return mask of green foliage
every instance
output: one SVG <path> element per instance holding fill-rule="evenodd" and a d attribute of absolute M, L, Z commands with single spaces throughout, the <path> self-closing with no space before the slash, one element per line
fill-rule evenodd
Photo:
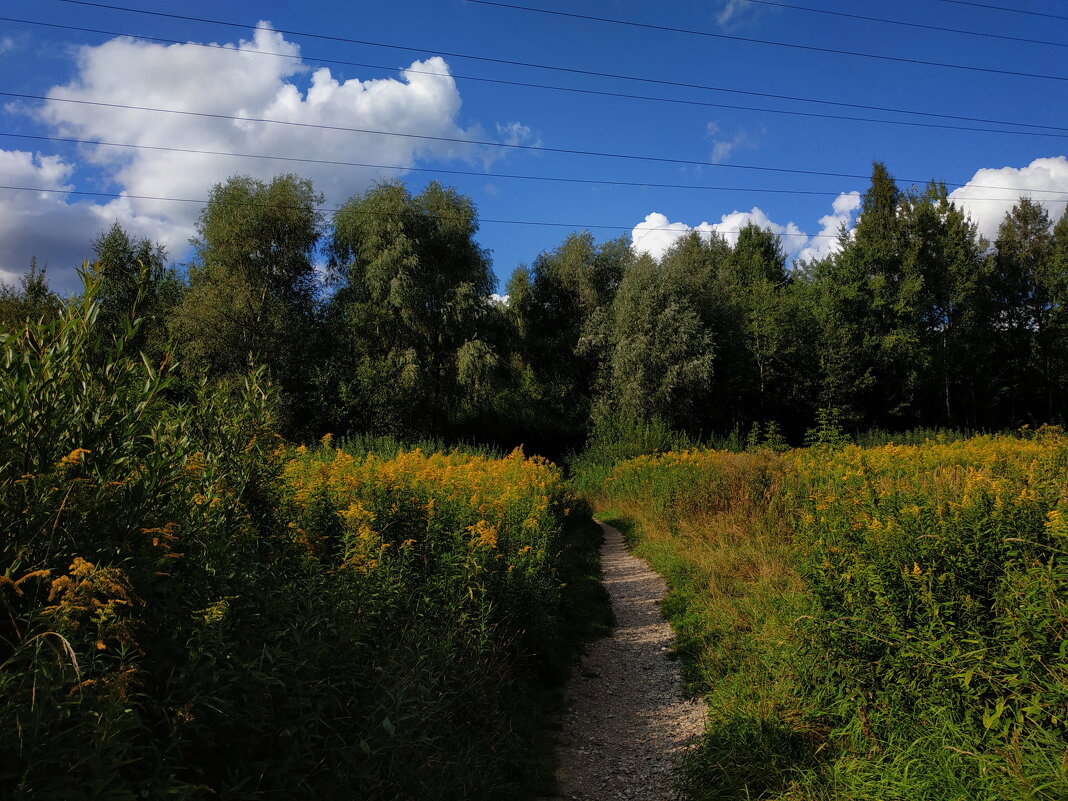
<path fill-rule="evenodd" d="M 318 286 L 314 263 L 324 223 L 318 206 L 322 201 L 308 180 L 282 174 L 268 183 L 240 175 L 214 187 L 198 221 L 197 260 L 189 269 L 189 288 L 170 321 L 178 353 L 187 371 L 214 379 L 244 375 L 250 366 L 265 366 L 279 389 L 280 423 L 288 433 L 304 433 L 315 424 L 309 419 L 313 360 L 317 344 L 316 309 Z"/>
<path fill-rule="evenodd" d="M 7 798 L 345 798 L 358 786 L 361 798 L 489 798 L 515 794 L 546 766 L 530 759 L 544 693 L 590 628 L 571 618 L 561 584 L 573 578 L 592 607 L 592 540 L 562 541 L 566 494 L 553 467 L 519 457 L 481 460 L 506 483 L 484 488 L 487 503 L 505 504 L 499 519 L 472 502 L 462 457 L 439 475 L 410 476 L 419 506 L 387 480 L 344 487 L 368 505 L 338 504 L 337 489 L 316 478 L 332 450 L 284 463 L 287 451 L 273 430 L 274 393 L 261 371 L 194 388 L 188 406 L 171 401 L 172 359 L 159 369 L 128 349 L 142 322 L 135 318 L 114 337 L 98 333 L 100 273 L 87 270 L 84 296 L 62 308 L 57 317 L 0 334 L 0 541 L 0 794 Z M 305 497 L 298 497 L 288 477 L 297 463 L 307 465 L 312 479 Z M 364 464 L 390 465 L 392 461 L 366 457 Z"/>
<path fill-rule="evenodd" d="M 663 608 L 675 627 L 689 681 L 709 698 L 709 729 L 684 770 L 684 787 L 692 798 L 865 799 L 1056 799 L 1068 792 L 1065 763 L 1068 660 L 1064 644 L 1066 568 L 1065 475 L 1068 445 L 1060 429 L 1043 428 L 1000 437 L 929 436 L 914 446 L 820 446 L 783 454 L 692 451 L 640 457 L 621 462 L 599 488 L 597 501 L 625 519 L 631 543 L 665 576 L 670 589 Z"/>
<path fill-rule="evenodd" d="M 1065 577 L 1061 514 L 1068 447 L 1059 431 L 1045 430 L 1033 439 L 989 438 L 916 447 L 892 446 L 870 451 L 848 448 L 833 456 L 798 458 L 798 536 L 805 559 L 803 571 L 817 610 L 805 628 L 822 672 L 823 692 L 840 700 L 838 715 L 860 721 L 863 735 L 872 741 L 907 740 L 921 719 L 944 721 L 955 737 L 943 745 L 971 755 L 964 772 L 977 798 L 983 786 L 997 786 L 992 798 L 1058 797 L 1068 786 L 1063 766 L 1038 769 L 1043 760 L 1064 750 L 1068 665 L 1059 632 L 1068 624 L 1056 587 Z"/>
<path fill-rule="evenodd" d="M 342 401 L 336 415 L 342 428 L 414 437 L 456 432 L 479 414 L 496 386 L 501 350 L 490 338 L 500 311 L 488 298 L 494 284 L 488 254 L 473 241 L 478 225 L 472 200 L 434 182 L 414 197 L 398 182 L 383 182 L 350 200 L 334 214 L 330 261 L 339 285 L 330 305 L 336 349 L 328 378 Z"/>
<path fill-rule="evenodd" d="M 849 436 L 844 432 L 841 422 L 841 413 L 838 408 L 820 408 L 816 415 L 816 425 L 805 434 L 805 444 L 809 447 L 824 447 L 830 449 L 842 447 L 850 441 Z"/>
<path fill-rule="evenodd" d="M 36 321 L 45 318 L 52 319 L 59 311 L 62 303 L 58 296 L 49 290 L 45 274 L 47 268 L 38 268 L 36 259 L 32 259 L 29 271 L 21 277 L 17 288 L 0 282 L 0 330 L 18 327 L 29 320 Z"/>
<path fill-rule="evenodd" d="M 605 389 L 612 328 L 611 307 L 622 277 L 635 259 L 628 242 L 621 238 L 598 245 L 589 233 L 569 236 L 555 251 L 541 253 L 530 268 L 517 269 L 508 285 L 508 317 L 514 327 L 516 359 L 513 395 L 507 398 L 509 415 L 542 441 L 557 442 L 574 447 L 580 443 L 588 429 L 594 396 Z"/>
<path fill-rule="evenodd" d="M 124 328 L 134 319 L 141 319 L 136 337 L 126 337 L 126 347 L 133 352 L 144 352 L 151 362 L 159 365 L 169 346 L 169 333 L 165 324 L 168 317 L 181 300 L 182 286 L 175 270 L 167 267 L 165 249 L 160 245 L 153 245 L 148 239 L 132 240 L 116 221 L 106 233 L 101 233 L 92 243 L 99 267 L 101 287 L 96 297 L 100 307 L 96 323 L 98 335 L 108 339 L 124 336 Z"/>

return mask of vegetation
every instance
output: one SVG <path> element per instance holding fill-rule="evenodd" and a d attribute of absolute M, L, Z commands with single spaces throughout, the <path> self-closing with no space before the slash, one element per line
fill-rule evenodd
<path fill-rule="evenodd" d="M 595 540 L 579 521 L 564 535 L 569 514 L 584 515 L 555 466 L 517 451 L 503 458 L 464 453 L 347 454 L 326 439 L 316 448 L 293 447 L 272 432 L 274 392 L 261 373 L 195 388 L 189 403 L 174 400 L 173 361 L 157 365 L 124 349 L 140 335 L 141 319 L 129 319 L 111 341 L 97 333 L 102 277 L 90 272 L 82 299 L 63 305 L 51 320 L 28 321 L 0 336 L 0 487 L 2 639 L 0 643 L 0 786 L 5 797 L 348 798 L 356 786 L 362 798 L 495 798 L 535 789 L 547 771 L 538 712 L 581 641 L 603 622 L 603 598 L 596 593 Z"/>
<path fill-rule="evenodd" d="M 265 182 L 238 175 L 216 186 L 200 216 L 192 261 L 178 269 L 157 244 L 131 239 L 117 223 L 88 245 L 97 257 L 80 296 L 58 298 L 35 263 L 17 286 L 0 288 L 0 744 L 0 793 L 6 797 L 352 798 L 497 798 L 536 793 L 549 773 L 545 708 L 581 643 L 610 624 L 594 552 L 600 536 L 579 496 L 620 517 L 633 545 L 670 579 L 668 606 L 693 685 L 712 699 L 708 733 L 685 778 L 694 798 L 1065 798 L 1067 441 L 1059 429 L 1068 399 L 1068 214 L 1053 224 L 1041 204 L 1022 198 L 987 243 L 938 183 L 903 190 L 877 162 L 855 227 L 824 260 L 788 265 L 775 235 L 750 224 L 735 241 L 692 233 L 657 261 L 620 239 L 600 243 L 579 233 L 514 272 L 505 299 L 496 298 L 489 254 L 477 244 L 478 214 L 471 200 L 435 182 L 416 194 L 394 181 L 371 186 L 327 217 L 312 183 L 290 174 Z M 567 459 L 570 482 L 548 458 Z"/>
<path fill-rule="evenodd" d="M 619 463 L 603 483 L 600 502 L 627 527 L 636 546 L 667 578 L 672 590 L 664 608 L 675 623 L 693 687 L 709 697 L 710 719 L 703 745 L 688 767 L 687 786 L 694 798 L 781 798 L 1056 799 L 1068 793 L 1066 706 L 1068 684 L 1065 522 L 1068 439 L 1059 429 L 1045 428 L 1012 436 L 948 437 L 918 445 L 869 447 L 820 445 L 779 455 L 765 447 L 746 453 L 694 450 L 633 458 Z"/>

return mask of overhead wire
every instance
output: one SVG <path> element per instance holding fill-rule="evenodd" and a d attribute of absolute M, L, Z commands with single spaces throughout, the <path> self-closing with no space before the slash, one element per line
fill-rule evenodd
<path fill-rule="evenodd" d="M 118 199 L 134 199 L 152 201 L 207 204 L 209 200 L 121 193 L 112 193 L 81 190 L 29 187 L 8 185 L 0 185 L 0 190 L 74 195 Z M 568 223 L 545 221 L 517 220 L 488 218 L 479 216 L 476 221 L 480 226 L 482 223 L 568 228 L 576 230 L 605 229 L 627 231 L 633 230 L 637 225 L 625 225 Z M 785 236 L 810 238 L 838 238 L 837 235 L 821 234 L 807 234 L 803 232 L 776 232 L 765 229 L 777 237 Z M 397 216 L 401 212 L 361 210 L 361 213 L 376 216 Z M 678 231 L 678 227 L 668 226 L 643 227 L 642 231 Z M 271 205 L 243 201 L 236 203 L 229 202 L 225 205 L 234 205 L 256 207 L 267 207 Z M 456 219 L 457 215 L 429 214 L 428 216 L 441 219 Z M 716 230 L 720 234 L 739 234 L 741 230 Z M 338 212 L 345 206 L 338 206 L 320 210 L 328 212 Z M 281 208 L 297 208 L 284 206 Z"/>
<path fill-rule="evenodd" d="M 1013 135 L 1068 138 L 1068 128 L 1059 129 L 1067 132 L 1012 130 L 956 125 L 908 120 L 895 120 L 786 109 L 780 109 L 633 94 L 553 85 L 461 74 L 450 71 L 447 77 L 438 72 L 410 68 L 403 68 L 406 74 L 446 77 L 456 79 L 632 100 L 639 100 L 684 105 L 739 110 L 782 115 L 937 129 Z M 338 64 L 394 72 L 397 67 L 258 50 L 243 50 L 212 43 L 184 42 L 180 40 L 53 23 L 4 17 L 0 16 L 0 21 L 11 22 L 104 35 L 137 38 L 148 41 L 197 47 L 238 54 L 247 54 L 296 60 L 310 64 Z M 1002 123 L 1017 125 L 1021 123 Z"/>
<path fill-rule="evenodd" d="M 744 0 L 747 2 L 772 7 L 858 20 L 940 32 L 944 32 L 1030 44 L 1034 44 L 1061 47 L 1068 47 L 1068 43 L 1028 38 L 1008 35 L 932 25 L 928 24 L 870 16 L 834 10 L 816 8 L 771 0 Z"/>
<path fill-rule="evenodd" d="M 1068 16 L 1047 13 L 1017 8 L 996 5 L 978 2 L 971 0 L 937 0 L 940 2 L 950 3 L 1006 12 L 1068 21 Z"/>
<path fill-rule="evenodd" d="M 1068 81 L 1068 76 L 1043 74 L 909 58 L 786 42 L 749 37 L 619 19 L 506 3 L 495 0 L 465 0 L 471 3 L 527 12 L 630 27 L 748 43 L 844 56 L 859 57 L 884 61 L 1027 78 L 1058 81 Z M 62 0 L 67 3 L 76 0 Z"/>
<path fill-rule="evenodd" d="M 1068 130 L 1064 127 L 1033 123 L 949 114 L 796 96 L 629 75 L 484 56 L 432 48 L 378 42 L 292 29 L 272 27 L 271 31 L 292 36 L 416 53 L 423 53 L 495 64 L 547 70 L 571 74 L 733 94 L 858 109 L 979 123 L 1020 126 L 1049 130 Z M 83 0 L 59 0 L 66 3 L 136 14 L 228 27 L 247 31 L 251 27 L 245 23 L 150 10 Z M 325 63 L 348 64 L 338 60 L 316 59 Z M 61 26 L 55 23 L 33 23 Z"/>
<path fill-rule="evenodd" d="M 154 107 L 0 91 L 0 97 L 5 97 L 82 105 L 204 118 L 273 124 L 300 128 L 384 136 L 536 152 L 693 166 L 699 166 L 716 169 L 732 169 L 774 173 L 866 180 L 871 176 L 864 174 L 725 163 L 712 164 L 707 161 L 624 153 L 617 153 L 527 144 L 382 130 L 257 117 Z M 929 179 L 901 178 L 904 183 L 926 184 Z M 1029 189 L 1021 191 L 1052 192 L 1057 190 Z M 948 186 L 964 186 L 960 183 L 943 182 Z"/>
<path fill-rule="evenodd" d="M 841 192 L 827 191 L 772 188 L 760 188 L 661 183 L 646 181 L 627 181 L 604 179 L 592 179 L 558 176 L 547 176 L 397 165 L 388 165 L 360 162 L 255 154 L 113 142 L 6 132 L 0 132 L 0 137 L 14 138 L 93 146 L 100 146 L 205 155 L 284 161 L 298 163 L 418 172 L 482 178 L 496 178 L 597 185 L 714 191 L 810 195 L 835 197 Z"/>
<path fill-rule="evenodd" d="M 843 192 L 796 189 L 710 186 L 706 185 L 661 183 L 646 181 L 628 181 L 476 171 L 383 164 L 265 154 L 255 154 L 201 149 L 114 142 L 7 132 L 0 131 L 0 137 L 14 138 L 91 146 L 101 146 L 187 154 L 256 159 L 331 166 L 340 166 L 452 175 L 481 178 L 496 178 L 582 184 L 687 190 L 742 192 L 757 194 L 786 194 L 837 197 Z M 1013 202 L 1019 198 L 983 198 L 992 201 Z M 1065 202 L 1051 198 L 1049 202 Z M 1053 192 L 1058 190 L 1037 190 Z"/>

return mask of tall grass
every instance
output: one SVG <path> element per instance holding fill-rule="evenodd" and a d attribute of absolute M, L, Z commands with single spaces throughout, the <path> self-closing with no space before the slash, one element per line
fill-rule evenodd
<path fill-rule="evenodd" d="M 603 483 L 597 504 L 629 525 L 635 545 L 668 579 L 671 593 L 664 609 L 676 625 L 691 680 L 711 700 L 708 732 L 684 779 L 693 798 L 932 799 L 1051 799 L 1068 797 L 1068 656 L 1068 558 L 1064 517 L 1068 494 L 1068 439 L 1056 428 L 1022 435 L 932 440 L 909 446 L 809 448 L 784 454 L 695 451 L 624 460 Z"/>
<path fill-rule="evenodd" d="M 515 453 L 506 457 L 359 447 L 355 456 L 326 442 L 308 450 L 282 442 L 272 431 L 273 390 L 261 372 L 235 382 L 193 390 L 189 404 L 173 402 L 174 362 L 153 365 L 126 351 L 138 324 L 135 318 L 114 341 L 101 338 L 95 327 L 97 279 L 88 272 L 86 292 L 50 322 L 32 322 L 0 334 L 0 757 L 0 798 L 208 799 L 480 799 L 528 797 L 549 768 L 533 746 L 545 738 L 540 710 L 580 639 L 594 628 L 576 618 L 576 610 L 599 608 L 593 535 L 570 517 L 583 514 L 553 465 Z"/>

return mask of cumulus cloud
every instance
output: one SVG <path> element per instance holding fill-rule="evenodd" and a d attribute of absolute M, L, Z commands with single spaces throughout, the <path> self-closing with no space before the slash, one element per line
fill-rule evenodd
<path fill-rule="evenodd" d="M 385 131 L 451 139 L 485 139 L 480 127 L 460 127 L 461 98 L 447 63 L 440 56 L 414 62 L 396 78 L 338 80 L 327 67 L 312 70 L 299 59 L 300 47 L 261 21 L 250 38 L 214 50 L 190 44 L 161 45 L 124 37 L 77 50 L 75 77 L 47 92 L 50 101 L 32 111 L 53 133 L 74 138 L 154 146 L 410 167 L 424 159 L 457 159 L 482 164 L 499 157 L 499 149 L 454 142 L 307 127 L 315 125 Z M 279 160 L 93 146 L 81 149 L 82 165 L 96 169 L 124 198 L 113 203 L 70 202 L 58 196 L 43 203 L 40 217 L 26 212 L 21 235 L 0 239 L 0 269 L 25 271 L 23 255 L 34 241 L 37 255 L 67 254 L 56 237 L 79 239 L 84 253 L 92 236 L 116 218 L 133 233 L 136 228 L 180 255 L 193 232 L 200 205 L 137 198 L 133 195 L 204 199 L 213 185 L 237 173 L 266 179 L 291 170 L 311 179 L 330 205 L 337 205 L 378 178 L 398 174 L 393 170 L 298 163 Z M 286 125 L 60 102 L 60 98 L 290 122 Z M 38 183 L 24 184 L 45 187 L 56 169 L 45 155 L 31 159 Z M 501 128 L 501 137 L 517 141 L 535 138 L 529 128 L 515 121 Z M 47 215 L 62 212 L 78 224 L 59 233 Z M 26 171 L 26 155 L 10 151 L 3 164 Z M 64 164 L 64 180 L 70 180 L 75 165 Z M 4 202 L 29 203 L 5 197 Z"/>
<path fill-rule="evenodd" d="M 840 195 L 832 204 L 833 214 L 821 218 L 820 223 L 823 227 L 819 236 L 810 237 L 793 222 L 788 222 L 784 225 L 771 220 L 761 208 L 755 207 L 748 211 L 735 211 L 722 215 L 718 223 L 703 222 L 695 226 L 680 222 L 671 222 L 663 213 L 653 212 L 632 229 L 632 247 L 638 254 L 648 254 L 658 260 L 678 241 L 692 232 L 696 232 L 708 242 L 714 233 L 722 237 L 732 246 L 737 243 L 740 231 L 748 224 L 753 224 L 778 236 L 788 260 L 820 258 L 835 251 L 838 247 L 836 238 L 839 224 L 848 225 L 860 203 L 860 193 L 856 191 Z M 827 238 L 823 235 L 834 235 Z"/>
<path fill-rule="evenodd" d="M 949 198 L 970 215 L 984 237 L 991 241 L 996 240 L 998 229 L 1005 215 L 1023 195 L 1044 205 L 1052 220 L 1056 221 L 1064 214 L 1068 195 L 1068 157 L 1038 158 L 1023 168 L 1009 167 L 979 169 L 968 183 L 950 193 Z"/>
<path fill-rule="evenodd" d="M 861 196 L 858 190 L 847 193 L 842 193 L 832 203 L 833 213 L 820 218 L 821 230 L 796 255 L 797 261 L 815 261 L 837 252 L 840 248 L 838 236 L 843 226 L 849 229 L 854 214 L 861 204 Z"/>
<path fill-rule="evenodd" d="M 658 260 L 677 242 L 695 229 L 685 223 L 679 222 L 672 223 L 663 213 L 654 212 L 647 215 L 644 220 L 636 225 L 632 231 L 632 249 L 639 254 L 647 254 Z M 708 222 L 702 222 L 698 229 L 709 226 Z"/>
<path fill-rule="evenodd" d="M 92 255 L 91 240 L 116 219 L 121 219 L 133 236 L 152 236 L 171 242 L 176 234 L 175 227 L 164 220 L 136 213 L 125 198 L 101 205 L 90 201 L 71 201 L 61 192 L 71 189 L 70 179 L 75 166 L 56 156 L 44 156 L 27 152 L 0 150 L 0 183 L 10 186 L 32 187 L 40 191 L 7 191 L 0 194 L 0 277 L 0 281 L 15 284 L 19 275 L 26 272 L 32 258 L 36 256 L 42 266 L 48 266 L 48 277 L 53 289 L 64 294 L 79 289 L 75 268 Z"/>

